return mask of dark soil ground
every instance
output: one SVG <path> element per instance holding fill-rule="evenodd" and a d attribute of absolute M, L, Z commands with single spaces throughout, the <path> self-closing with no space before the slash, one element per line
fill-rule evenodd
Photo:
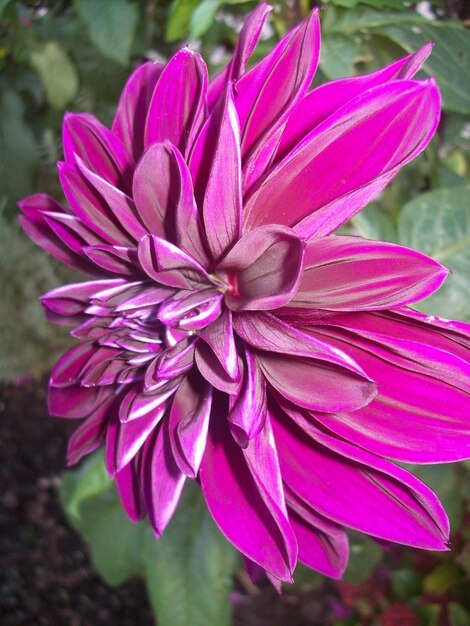
<path fill-rule="evenodd" d="M 58 500 L 59 476 L 64 467 L 66 440 L 76 424 L 47 417 L 44 393 L 45 383 L 30 382 L 19 385 L 0 386 L 0 625 L 8 626 L 152 626 L 155 622 L 148 604 L 143 583 L 139 580 L 134 580 L 116 589 L 107 586 L 91 566 L 86 547 L 67 523 Z M 298 589 L 278 596 L 270 586 L 250 586 L 242 576 L 235 594 L 234 626 L 327 626 L 331 624 L 330 610 L 324 592 Z"/>

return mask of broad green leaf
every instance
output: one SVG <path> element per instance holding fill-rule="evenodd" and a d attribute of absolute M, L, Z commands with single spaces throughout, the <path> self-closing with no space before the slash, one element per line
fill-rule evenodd
<path fill-rule="evenodd" d="M 350 554 L 348 564 L 344 576 L 344 580 L 351 583 L 356 584 L 363 582 L 371 575 L 381 560 L 382 555 L 382 551 L 378 544 L 366 536 L 350 531 Z"/>
<path fill-rule="evenodd" d="M 122 65 L 128 65 L 138 19 L 138 8 L 136 4 L 125 0 L 74 0 L 74 5 L 81 19 L 87 27 L 92 41 L 96 48 L 105 56 Z"/>
<path fill-rule="evenodd" d="M 330 79 L 335 79 L 356 74 L 355 65 L 364 57 L 364 51 L 360 42 L 357 42 L 353 37 L 345 35 L 337 34 L 325 38 L 322 43 L 320 66 L 325 75 Z"/>
<path fill-rule="evenodd" d="M 175 515 L 161 538 L 156 539 L 147 521 L 132 524 L 123 511 L 113 483 L 106 474 L 101 453 L 96 453 L 81 468 L 64 474 L 61 489 L 62 502 L 71 521 L 90 546 L 91 557 L 95 567 L 109 584 L 117 586 L 133 575 L 142 575 L 145 579 L 149 597 L 160 626 L 229 626 L 231 617 L 229 598 L 233 583 L 232 578 L 238 562 L 237 552 L 222 536 L 216 527 L 201 496 L 199 487 L 193 483 L 187 486 Z"/>
<path fill-rule="evenodd" d="M 113 484 L 106 471 L 103 460 L 103 456 L 101 452 L 98 452 L 88 457 L 80 467 L 74 471 L 66 472 L 63 477 L 61 485 L 61 497 L 64 508 L 71 519 L 78 524 L 82 519 L 81 508 L 85 501 L 91 498 L 93 499 L 109 490 L 112 484 Z"/>
<path fill-rule="evenodd" d="M 450 602 L 447 609 L 448 613 L 449 622 L 450 626 L 468 626 L 470 623 L 470 613 L 462 606 L 456 602 Z"/>
<path fill-rule="evenodd" d="M 378 11 L 371 9 L 345 11 L 336 13 L 331 19 L 323 20 L 327 22 L 327 30 L 332 33 L 351 35 L 369 30 L 376 29 L 391 25 L 420 25 L 426 21 L 422 16 L 412 11 Z"/>
<path fill-rule="evenodd" d="M 389 215 L 378 205 L 371 203 L 366 207 L 352 219 L 352 223 L 355 228 L 357 234 L 367 239 L 378 240 L 393 242 L 397 242 L 397 234 L 395 226 Z"/>
<path fill-rule="evenodd" d="M 190 22 L 190 35 L 191 39 L 196 39 L 202 36 L 210 27 L 214 21 L 216 12 L 223 2 L 223 0 L 203 0 L 192 14 Z"/>
<path fill-rule="evenodd" d="M 171 42 L 180 40 L 185 38 L 188 34 L 191 21 L 191 17 L 201 0 L 174 0 L 171 5 L 168 19 L 166 27 L 165 37 L 166 41 Z"/>
<path fill-rule="evenodd" d="M 232 576 L 238 560 L 236 551 L 222 536 L 215 525 L 196 485 L 190 483 L 185 490 L 183 498 L 173 519 L 160 541 L 156 545 L 155 554 L 148 553 L 146 569 L 147 573 L 146 583 L 151 602 L 161 626 L 228 626 L 231 622 L 231 609 L 229 601 L 229 595 L 232 588 Z"/>
<path fill-rule="evenodd" d="M 427 42 L 434 41 L 433 51 L 423 69 L 430 76 L 435 76 L 442 94 L 444 109 L 464 113 L 470 113 L 470 33 L 457 21 L 426 21 L 412 28 L 394 25 L 374 29 L 375 32 L 386 36 L 410 53 L 416 50 Z"/>
<path fill-rule="evenodd" d="M 436 190 L 421 195 L 404 206 L 399 217 L 399 243 L 418 249 L 437 260 L 450 269 L 452 273 L 438 292 L 419 304 L 420 311 L 445 317 L 470 320 L 470 186 L 464 186 Z"/>
<path fill-rule="evenodd" d="M 51 106 L 58 109 L 64 109 L 69 102 L 76 96 L 79 84 L 78 76 L 74 66 L 65 52 L 56 42 L 51 41 L 46 43 L 43 47 L 33 52 L 31 56 L 31 65 L 36 69 L 40 76 L 43 84 L 47 99 Z"/>

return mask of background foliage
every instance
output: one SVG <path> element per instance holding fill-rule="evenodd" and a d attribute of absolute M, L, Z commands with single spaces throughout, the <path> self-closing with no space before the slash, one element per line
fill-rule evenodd
<path fill-rule="evenodd" d="M 2 306 L 0 310 L 0 381 L 45 372 L 69 340 L 44 321 L 36 296 L 69 279 L 72 275 L 31 244 L 15 223 L 16 201 L 38 190 L 61 197 L 54 164 L 61 156 L 60 128 L 64 111 L 90 111 L 109 124 L 123 83 L 133 68 L 146 59 L 164 60 L 185 42 L 202 51 L 213 73 L 228 60 L 244 15 L 257 3 L 243 0 L 0 0 L 0 279 L 2 286 Z M 402 172 L 377 201 L 355 217 L 346 230 L 366 237 L 398 242 L 422 250 L 453 270 L 443 289 L 419 306 L 422 311 L 470 321 L 470 43 L 468 2 L 456 0 L 433 0 L 416 4 L 397 0 L 325 0 L 322 4 L 323 47 L 317 82 L 370 71 L 432 40 L 436 47 L 422 74 L 436 77 L 443 95 L 443 114 L 439 131 L 428 150 Z M 63 479 L 62 498 L 71 521 L 90 544 L 95 565 L 110 584 L 118 584 L 136 574 L 146 577 L 150 600 L 162 626 L 230 624 L 229 597 L 233 572 L 240 566 L 233 551 L 218 534 L 194 487 L 186 491 L 181 507 L 162 540 L 156 543 L 147 524 L 133 525 L 124 517 L 98 454 Z M 437 491 L 451 518 L 454 546 L 448 554 L 432 554 L 379 545 L 371 540 L 351 534 L 351 561 L 344 582 L 338 583 L 333 603 L 338 625 L 467 626 L 470 622 L 470 464 L 417 467 L 412 470 Z M 263 55 L 284 32 L 308 14 L 314 3 L 306 0 L 276 2 L 273 19 L 256 54 Z M 321 578 L 300 567 L 296 573 L 297 585 L 322 585 Z"/>

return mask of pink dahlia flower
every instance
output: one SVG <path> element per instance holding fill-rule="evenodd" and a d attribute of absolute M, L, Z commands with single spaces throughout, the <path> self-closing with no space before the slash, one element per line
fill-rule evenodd
<path fill-rule="evenodd" d="M 318 62 L 320 40 L 318 12 L 287 34 L 262 61 L 246 69 L 270 7 L 261 3 L 247 18 L 230 64 L 210 82 L 203 59 L 187 47 L 177 52 L 165 66 L 148 62 L 135 71 L 124 88 L 111 130 L 87 113 L 66 115 L 63 136 L 65 159 L 58 167 L 67 207 L 40 193 L 21 201 L 24 230 L 45 250 L 94 279 L 53 290 L 41 299 L 52 321 L 73 325 L 78 344 L 61 358 L 50 377 L 49 406 L 51 414 L 68 418 L 86 418 L 69 441 L 68 462 L 72 465 L 104 443 L 108 472 L 115 477 L 123 505 L 132 521 L 147 515 L 158 537 L 170 520 L 187 478 L 198 481 L 211 514 L 224 535 L 246 557 L 247 565 L 259 564 L 274 581 L 291 581 L 297 560 L 329 576 L 340 577 L 348 558 L 347 526 L 381 539 L 429 549 L 446 550 L 449 526 L 437 497 L 420 481 L 387 459 L 416 462 L 454 461 L 470 456 L 470 333 L 467 325 L 424 317 L 406 307 L 437 290 L 448 271 L 424 254 L 396 245 L 331 234 L 378 194 L 402 167 L 427 147 L 439 121 L 440 101 L 435 81 L 412 80 L 430 50 L 430 45 L 373 74 L 333 82 L 309 90 Z"/>

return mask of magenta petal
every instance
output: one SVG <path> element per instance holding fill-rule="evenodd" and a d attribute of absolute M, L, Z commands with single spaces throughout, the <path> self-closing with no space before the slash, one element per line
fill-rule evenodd
<path fill-rule="evenodd" d="M 182 375 L 192 367 L 194 359 L 194 343 L 189 339 L 183 339 L 174 345 L 162 351 L 148 367 L 145 374 L 145 381 L 144 386 L 146 391 L 153 391 L 157 386 L 161 386 L 163 380 L 171 380 L 176 377 Z"/>
<path fill-rule="evenodd" d="M 76 155 L 81 158 L 88 168 L 112 185 L 124 190 L 128 189 L 129 176 L 134 166 L 133 158 L 120 141 L 114 136 L 112 132 L 100 123 L 96 118 L 89 114 L 83 113 L 77 114 L 69 113 L 64 117 L 63 134 L 63 141 L 65 160 L 71 164 L 76 162 Z"/>
<path fill-rule="evenodd" d="M 259 41 L 264 24 L 269 13 L 273 8 L 265 2 L 261 2 L 255 8 L 246 18 L 236 44 L 232 59 L 224 69 L 210 81 L 208 88 L 208 106 L 210 111 L 222 94 L 229 80 L 237 80 L 245 73 L 247 64 Z"/>
<path fill-rule="evenodd" d="M 121 95 L 112 126 L 112 132 L 118 138 L 137 161 L 144 149 L 143 138 L 148 107 L 150 102 L 157 82 L 163 69 L 163 65 L 148 61 L 136 69 L 128 80 Z"/>
<path fill-rule="evenodd" d="M 259 185 L 248 200 L 245 212 L 245 229 L 272 222 L 293 226 L 308 217 L 312 222 L 306 231 L 299 226 L 296 230 L 308 239 L 314 233 L 318 236 L 328 234 L 351 217 L 363 206 L 359 190 L 375 185 L 380 189 L 380 177 L 387 181 L 403 166 L 423 150 L 431 139 L 439 120 L 440 100 L 436 84 L 431 80 L 421 83 L 410 81 L 395 81 L 374 88 L 342 107 L 305 137 L 272 171 Z M 347 194 L 357 194 L 351 200 Z"/>
<path fill-rule="evenodd" d="M 148 444 L 144 452 L 144 459 L 142 467 L 142 477 L 145 502 L 150 522 L 156 536 L 160 537 L 171 518 L 176 508 L 183 489 L 186 477 L 178 468 L 172 453 L 168 430 L 168 420 L 165 421 L 153 438 Z"/>
<path fill-rule="evenodd" d="M 259 350 L 276 354 L 310 358 L 328 362 L 350 370 L 365 380 L 369 380 L 361 368 L 345 353 L 306 333 L 296 329 L 269 313 L 247 312 L 234 316 L 233 322 L 235 331 L 248 344 Z"/>
<path fill-rule="evenodd" d="M 411 303 L 426 297 L 439 288 L 448 274 L 448 270 L 429 257 L 409 248 L 388 243 L 363 240 L 357 237 L 330 236 L 311 240 L 307 245 L 305 254 L 304 269 L 298 290 L 289 306 L 334 310 L 354 310 L 383 309 Z"/>
<path fill-rule="evenodd" d="M 211 280 L 202 266 L 180 249 L 164 239 L 147 234 L 140 242 L 138 248 L 138 255 L 141 266 L 150 277 L 159 283 L 172 287 L 185 290 L 204 287 L 211 284 Z"/>
<path fill-rule="evenodd" d="M 335 578 L 341 577 L 347 565 L 349 554 L 348 537 L 343 527 L 322 516 L 296 495 L 289 488 L 285 487 L 287 504 L 292 525 L 295 530 L 299 546 L 299 561 L 328 576 Z"/>
<path fill-rule="evenodd" d="M 225 295 L 225 304 L 234 311 L 275 309 L 288 303 L 294 295 L 300 282 L 305 245 L 291 229 L 273 225 L 253 230 L 239 240 L 217 268 L 226 275 L 230 286 Z"/>
<path fill-rule="evenodd" d="M 124 228 L 131 237 L 137 241 L 148 232 L 147 231 L 138 217 L 133 199 L 105 180 L 88 169 L 83 161 L 76 155 L 76 162 L 79 170 L 84 177 L 100 195 L 103 199 L 120 225 Z"/>
<path fill-rule="evenodd" d="M 128 464 L 142 447 L 164 415 L 166 406 L 163 406 L 149 412 L 139 419 L 130 420 L 126 422 L 122 422 L 115 416 L 110 422 L 108 428 L 106 446 L 106 461 L 108 472 L 113 475 L 118 472 Z"/>
<path fill-rule="evenodd" d="M 467 417 L 470 383 L 469 362 L 436 346 L 380 334 L 376 331 L 365 336 L 356 330 L 352 331 L 345 325 L 345 329 L 326 327 L 319 328 L 321 337 L 325 337 L 334 345 L 347 348 L 351 354 L 367 371 L 372 372 L 378 384 L 379 393 L 370 405 L 352 413 L 340 413 L 327 416 L 316 414 L 315 419 L 340 436 L 379 455 L 407 462 L 423 463 L 456 461 L 468 457 L 470 450 L 469 436 L 470 428 Z M 395 332 L 400 333 L 401 328 L 397 323 Z"/>
<path fill-rule="evenodd" d="M 213 257 L 216 261 L 237 241 L 241 231 L 241 210 L 242 206 L 240 142 L 238 117 L 234 105 L 231 90 L 228 89 L 223 99 L 217 104 L 199 135 L 190 159 L 190 168 L 195 184 L 196 197 L 203 210 L 203 219 L 207 242 Z"/>
<path fill-rule="evenodd" d="M 111 244 L 118 243 L 122 245 L 133 245 L 133 240 L 126 230 L 119 225 L 111 209 L 102 197 L 85 178 L 79 171 L 77 166 L 63 163 L 58 164 L 59 176 L 64 193 L 74 213 L 82 220 L 84 224 Z"/>
<path fill-rule="evenodd" d="M 140 480 L 139 471 L 134 460 L 115 474 L 116 485 L 121 502 L 124 509 L 131 521 L 136 522 L 145 517 L 146 511 L 140 484 Z"/>
<path fill-rule="evenodd" d="M 278 450 L 283 479 L 292 491 L 302 500 L 306 501 L 315 511 L 339 524 L 351 527 L 375 537 L 417 547 L 436 550 L 448 550 L 449 523 L 446 515 L 434 493 L 411 474 L 372 454 L 329 436 L 314 428 L 292 408 L 288 412 L 295 415 L 295 420 L 301 427 L 279 412 L 273 422 L 276 439 L 282 440 L 283 444 Z"/>
<path fill-rule="evenodd" d="M 145 132 L 145 147 L 168 139 L 183 153 L 192 140 L 201 123 L 204 112 L 207 87 L 207 68 L 201 56 L 187 47 L 176 52 L 162 71 L 156 86 L 148 111 Z"/>
<path fill-rule="evenodd" d="M 200 469 L 200 480 L 203 493 L 212 516 L 222 532 L 233 545 L 243 554 L 280 580 L 292 582 L 292 573 L 295 560 L 293 535 L 287 523 L 280 524 L 281 516 L 265 493 L 261 493 L 239 447 L 234 441 L 224 423 L 224 415 L 213 415 L 208 441 Z"/>
<path fill-rule="evenodd" d="M 244 157 L 272 126 L 276 124 L 279 120 L 308 89 L 315 73 L 319 56 L 320 32 L 318 10 L 313 10 L 310 17 L 286 35 L 267 56 L 246 73 L 236 84 L 236 106 L 242 130 L 242 153 Z"/>
<path fill-rule="evenodd" d="M 174 393 L 182 379 L 175 378 L 174 380 L 163 380 L 161 387 L 149 393 L 142 393 L 138 387 L 131 388 L 124 396 L 119 407 L 119 420 L 123 423 L 141 419 L 148 416 L 148 414 L 162 411 L 166 406 L 168 398 Z"/>
<path fill-rule="evenodd" d="M 200 332 L 199 337 L 206 342 L 222 366 L 225 371 L 232 380 L 238 381 L 240 377 L 240 373 L 238 361 L 238 355 L 233 332 L 231 311 L 225 309 L 219 317 L 215 321 Z"/>
<path fill-rule="evenodd" d="M 428 43 L 415 53 L 407 56 L 378 71 L 362 76 L 350 77 L 322 84 L 306 95 L 296 106 L 290 116 L 282 137 L 276 156 L 277 162 L 294 148 L 313 128 L 322 122 L 342 106 L 372 88 L 390 81 L 412 78 L 422 65 L 431 52 L 432 44 Z"/>
<path fill-rule="evenodd" d="M 116 398 L 112 396 L 102 403 L 74 432 L 69 440 L 67 448 L 67 465 L 70 466 L 76 464 L 85 456 L 97 449 L 105 441 L 107 428 L 109 419 L 109 412 Z"/>
<path fill-rule="evenodd" d="M 122 247 L 101 245 L 103 246 L 85 247 L 84 252 L 90 260 L 100 267 L 112 273 L 129 276 L 133 276 L 138 273 L 138 269 L 134 266 L 137 259 L 136 251 L 132 249 Z"/>
<path fill-rule="evenodd" d="M 203 381 L 196 379 L 191 380 L 187 378 L 180 386 L 173 399 L 169 417 L 169 427 L 170 439 L 174 457 L 181 471 L 186 475 L 192 478 L 196 478 L 206 445 L 207 436 L 212 403 L 212 387 Z"/>
<path fill-rule="evenodd" d="M 48 389 L 47 403 L 49 415 L 71 419 L 86 417 L 99 407 L 113 392 L 110 388 L 85 388 L 78 385 L 71 385 L 63 387 L 55 387 L 50 385 Z"/>
<path fill-rule="evenodd" d="M 238 395 L 230 397 L 230 412 L 228 418 L 232 434 L 239 445 L 245 449 L 248 444 L 249 440 L 256 436 L 261 430 L 265 422 L 266 414 L 266 385 L 264 376 L 252 352 L 245 345 L 244 352 L 243 384 Z"/>
<path fill-rule="evenodd" d="M 195 352 L 195 362 L 199 371 L 206 380 L 217 389 L 228 394 L 234 394 L 238 393 L 241 383 L 241 377 L 235 380 L 228 374 L 211 348 L 203 341 L 198 341 Z"/>
<path fill-rule="evenodd" d="M 116 279 L 114 280 L 107 280 L 93 281 L 71 284 L 56 288 L 48 292 L 41 297 L 41 303 L 50 310 L 60 315 L 69 316 L 80 315 L 89 304 L 91 298 L 104 289 L 115 286 L 127 284 L 123 279 Z"/>
<path fill-rule="evenodd" d="M 178 327 L 189 330 L 196 330 L 204 328 L 209 323 L 216 320 L 221 312 L 221 306 L 222 294 L 213 288 L 206 288 L 193 291 L 187 291 L 181 290 L 172 298 L 170 298 L 160 306 L 158 313 L 158 317 L 165 325 L 170 326 Z M 193 329 L 191 322 L 195 322 Z"/>
<path fill-rule="evenodd" d="M 75 216 L 63 213 L 49 213 L 43 213 L 45 221 L 58 238 L 70 248 L 78 254 L 82 254 L 82 249 L 84 245 L 98 245 L 106 243 L 104 239 L 84 225 L 81 219 Z"/>

